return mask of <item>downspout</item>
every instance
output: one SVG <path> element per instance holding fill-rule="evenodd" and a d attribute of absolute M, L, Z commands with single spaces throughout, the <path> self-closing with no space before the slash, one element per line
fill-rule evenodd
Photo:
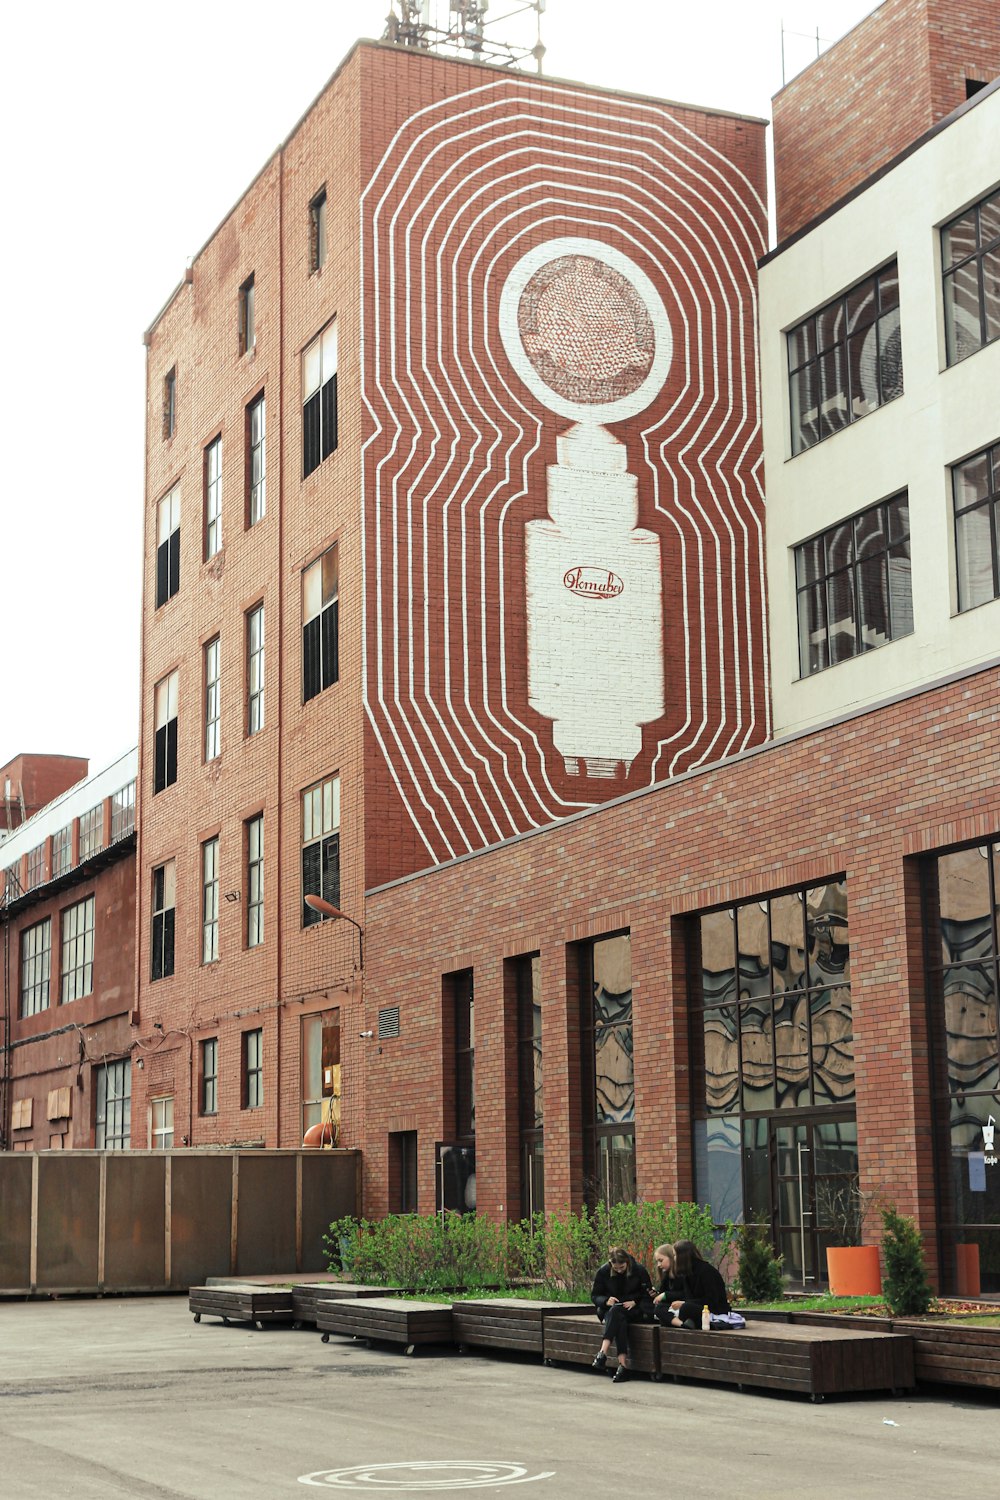
<path fill-rule="evenodd" d="M 283 777 L 282 690 L 284 577 L 284 500 L 283 477 L 284 472 L 285 322 L 284 270 L 284 143 L 278 151 L 278 393 L 279 423 L 278 435 L 277 598 L 277 651 L 273 654 L 276 666 L 277 794 L 275 812 L 275 884 L 277 896 L 276 929 L 275 1124 L 275 1147 L 281 1148 L 282 1036 L 284 1014 L 282 1005 L 283 983 L 283 922 L 281 888 Z"/>

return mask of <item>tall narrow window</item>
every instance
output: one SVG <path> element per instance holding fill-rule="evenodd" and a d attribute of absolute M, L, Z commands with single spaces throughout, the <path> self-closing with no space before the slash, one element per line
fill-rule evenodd
<path fill-rule="evenodd" d="M 340 790 L 339 777 L 335 776 L 306 790 L 302 795 L 302 926 L 310 926 L 323 920 L 323 915 L 305 905 L 304 898 L 307 894 L 319 895 L 338 908 L 340 903 L 340 863 L 339 856 Z"/>
<path fill-rule="evenodd" d="M 243 1051 L 242 1108 L 251 1109 L 262 1107 L 263 1102 L 263 1029 L 255 1029 L 243 1033 Z"/>
<path fill-rule="evenodd" d="M 180 486 L 176 486 L 158 502 L 157 511 L 156 596 L 155 607 L 159 608 L 178 592 L 180 559 Z"/>
<path fill-rule="evenodd" d="M 261 813 L 246 823 L 247 835 L 247 946 L 252 948 L 261 945 L 264 939 L 264 819 Z"/>
<path fill-rule="evenodd" d="M 175 893 L 175 861 L 170 862 L 153 870 L 151 953 L 151 977 L 153 981 L 172 976 L 174 971 Z"/>
<path fill-rule="evenodd" d="M 204 646 L 204 674 L 205 712 L 204 757 L 206 762 L 216 759 L 220 752 L 220 719 L 221 715 L 220 694 L 220 638 L 216 637 Z"/>
<path fill-rule="evenodd" d="M 103 804 L 99 804 L 79 817 L 79 862 L 82 863 L 103 848 Z"/>
<path fill-rule="evenodd" d="M 215 837 L 205 842 L 202 847 L 202 964 L 214 963 L 219 957 L 218 911 L 219 893 L 219 838 Z"/>
<path fill-rule="evenodd" d="M 46 919 L 23 931 L 21 935 L 21 965 L 20 1014 L 24 1018 L 48 1009 L 50 1002 L 51 919 Z"/>
<path fill-rule="evenodd" d="M 248 612 L 246 619 L 247 679 L 247 734 L 252 735 L 264 728 L 265 716 L 265 651 L 264 604 L 259 604 Z"/>
<path fill-rule="evenodd" d="M 176 369 L 172 368 L 164 377 L 163 384 L 162 415 L 162 435 L 165 441 L 174 435 L 176 423 Z"/>
<path fill-rule="evenodd" d="M 112 844 L 132 833 L 135 827 L 135 807 L 136 783 L 134 780 L 113 794 L 111 813 L 111 838 Z"/>
<path fill-rule="evenodd" d="M 131 1094 L 131 1064 L 128 1058 L 100 1065 L 96 1070 L 96 1130 L 95 1145 L 98 1150 L 127 1150 L 130 1146 Z"/>
<path fill-rule="evenodd" d="M 200 1114 L 205 1115 L 213 1115 L 217 1113 L 218 1101 L 218 1038 L 209 1038 L 200 1043 L 201 1080 L 200 1101 Z"/>
<path fill-rule="evenodd" d="M 204 557 L 207 562 L 220 551 L 222 544 L 222 511 L 221 436 L 207 446 L 204 453 Z"/>
<path fill-rule="evenodd" d="M 952 467 L 959 612 L 1000 597 L 1000 442 Z"/>
<path fill-rule="evenodd" d="M 303 399 L 303 477 L 309 476 L 337 447 L 337 376 L 338 344 L 337 325 L 334 321 L 306 347 L 302 357 Z"/>
<path fill-rule="evenodd" d="M 172 1096 L 153 1099 L 150 1103 L 150 1121 L 149 1138 L 151 1150 L 165 1150 L 172 1149 L 174 1142 L 173 1118 L 174 1114 L 174 1100 Z"/>
<path fill-rule="evenodd" d="M 305 570 L 303 580 L 303 702 L 308 701 L 339 679 L 339 575 L 338 548 L 336 544 Z"/>
<path fill-rule="evenodd" d="M 948 364 L 952 365 L 1000 337 L 1000 191 L 996 191 L 945 226 L 941 233 L 944 307 Z"/>
<path fill-rule="evenodd" d="M 44 842 L 28 852 L 26 863 L 26 883 L 25 888 L 28 892 L 43 883 L 45 872 L 45 846 Z"/>
<path fill-rule="evenodd" d="M 247 482 L 248 486 L 247 505 L 248 524 L 252 526 L 264 517 L 266 509 L 266 405 L 263 393 L 253 401 L 247 409 Z"/>
<path fill-rule="evenodd" d="M 154 795 L 177 781 L 178 672 L 176 670 L 157 683 L 154 693 L 155 738 L 154 751 Z"/>
<path fill-rule="evenodd" d="M 309 207 L 310 251 L 310 273 L 314 272 L 322 268 L 326 259 L 326 221 L 327 195 L 324 187 L 312 200 Z"/>
<path fill-rule="evenodd" d="M 907 494 L 902 493 L 847 520 L 795 548 L 800 674 L 810 675 L 911 633 L 913 629 Z"/>
<path fill-rule="evenodd" d="M 52 844 L 52 879 L 70 870 L 72 853 L 72 827 L 68 825 L 53 835 Z"/>
<path fill-rule="evenodd" d="M 897 266 L 894 261 L 800 323 L 787 334 L 793 456 L 904 393 Z"/>
<path fill-rule="evenodd" d="M 252 274 L 241 286 L 239 292 L 239 351 L 241 355 L 251 352 L 255 345 L 255 294 L 254 277 Z"/>
<path fill-rule="evenodd" d="M 627 933 L 589 943 L 583 953 L 582 976 L 583 982 L 581 1028 L 584 1071 L 584 1135 L 589 1163 L 588 1198 L 603 1200 L 606 1205 L 636 1201 L 635 1152 L 635 1093 L 632 1038 L 632 993 L 630 937 Z"/>
<path fill-rule="evenodd" d="M 540 954 L 534 953 L 513 960 L 516 969 L 518 1068 L 518 1107 L 521 1154 L 521 1218 L 530 1218 L 544 1210 L 544 1188 L 541 975 Z"/>
<path fill-rule="evenodd" d="M 331 1126 L 334 1143 L 339 1129 L 341 1094 L 340 1010 L 337 1008 L 303 1018 L 301 1040 L 303 1133 L 312 1125 L 326 1123 Z"/>
<path fill-rule="evenodd" d="M 94 930 L 95 900 L 93 895 L 62 912 L 61 1002 L 65 1003 L 93 993 Z"/>
<path fill-rule="evenodd" d="M 476 1121 L 474 989 L 473 970 L 466 970 L 448 977 L 454 1009 L 456 1137 L 460 1140 L 474 1137 Z"/>

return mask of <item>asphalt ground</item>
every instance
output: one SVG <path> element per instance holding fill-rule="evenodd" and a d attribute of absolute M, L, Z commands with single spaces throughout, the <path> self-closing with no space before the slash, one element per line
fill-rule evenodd
<path fill-rule="evenodd" d="M 185 1297 L 0 1302 L 0 1497 L 4 1500 L 183 1500 L 306 1500 L 310 1494 L 473 1495 L 529 1484 L 537 1500 L 616 1495 L 680 1499 L 791 1500 L 844 1496 L 856 1500 L 930 1500 L 997 1493 L 1000 1416 L 995 1395 L 878 1396 L 813 1404 L 804 1398 L 635 1379 L 621 1386 L 581 1368 L 545 1368 L 537 1358 L 427 1350 L 414 1356 L 289 1328 L 193 1323 Z"/>

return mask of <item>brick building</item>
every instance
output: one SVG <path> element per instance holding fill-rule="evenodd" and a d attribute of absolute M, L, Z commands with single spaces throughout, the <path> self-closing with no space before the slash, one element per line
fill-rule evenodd
<path fill-rule="evenodd" d="M 49 800 L 5 840 L 0 851 L 0 970 L 4 994 L 0 1022 L 0 1137 L 4 1148 L 17 1151 L 98 1147 L 118 1149 L 129 1144 L 129 1092 L 135 997 L 135 802 L 137 757 L 134 750 L 94 776 L 85 777 L 87 763 L 60 757 L 22 758 L 84 767 L 84 778 Z"/>
<path fill-rule="evenodd" d="M 21 754 L 0 768 L 0 841 L 57 796 L 88 774 L 88 762 L 82 758 L 43 754 Z"/>
<path fill-rule="evenodd" d="M 999 1117 L 1000 869 L 1000 551 L 997 87 L 990 5 L 886 3 L 778 97 L 775 130 L 782 243 L 765 258 L 762 123 L 361 42 L 214 235 L 148 333 L 147 474 L 137 918 L 138 1032 L 133 1145 L 171 1109 L 179 1143 L 292 1145 L 324 1119 L 365 1153 L 365 1211 L 475 1207 L 498 1216 L 619 1196 L 698 1196 L 722 1216 L 763 1213 L 793 1276 L 824 1280 L 825 1202 L 857 1176 L 918 1218 L 941 1284 L 955 1285 L 959 1245 L 977 1246 L 984 1285 L 1000 1287 L 1000 1176 L 987 1151 L 991 1113 Z M 912 114 L 870 160 L 833 137 L 857 78 L 870 78 L 873 110 L 890 84 L 880 69 L 888 21 L 901 58 L 925 57 Z M 791 164 L 800 116 L 852 169 Z M 765 550 L 755 336 L 758 260 L 763 451 L 769 487 Z"/>

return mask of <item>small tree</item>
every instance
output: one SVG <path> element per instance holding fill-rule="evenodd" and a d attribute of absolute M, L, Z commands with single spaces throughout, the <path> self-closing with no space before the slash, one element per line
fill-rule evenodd
<path fill-rule="evenodd" d="M 892 1206 L 882 1208 L 883 1235 L 882 1248 L 886 1270 L 883 1286 L 883 1291 L 890 1310 L 895 1315 L 914 1315 L 926 1313 L 930 1305 L 932 1294 L 926 1271 L 922 1239 L 914 1221 L 898 1214 Z"/>
<path fill-rule="evenodd" d="M 743 1299 L 748 1302 L 765 1302 L 781 1300 L 784 1295 L 780 1257 L 775 1256 L 766 1225 L 756 1221 L 749 1221 L 741 1225 L 738 1232 L 739 1265 L 737 1275 L 737 1286 Z"/>

